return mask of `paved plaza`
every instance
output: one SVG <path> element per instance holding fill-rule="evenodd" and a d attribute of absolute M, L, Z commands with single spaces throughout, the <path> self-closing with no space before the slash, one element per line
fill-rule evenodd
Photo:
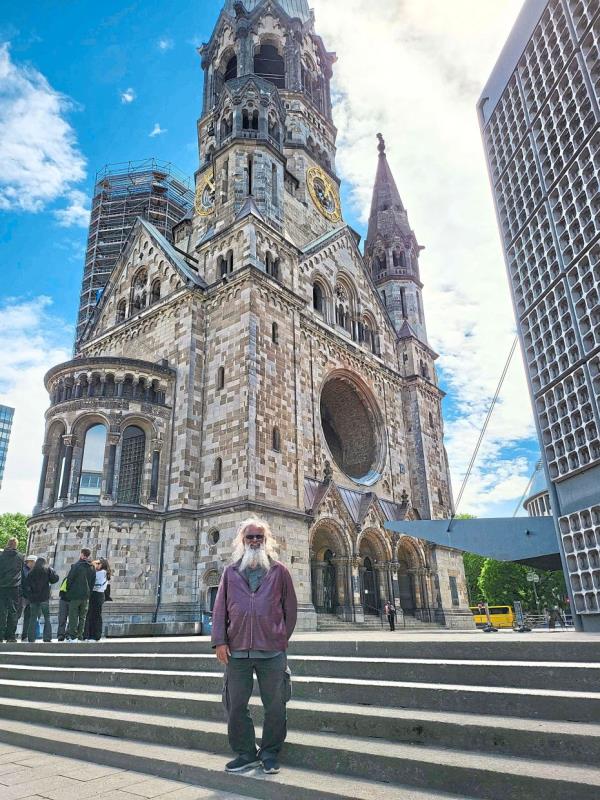
<path fill-rule="evenodd" d="M 242 800 L 241 796 L 220 791 L 205 789 L 180 782 L 153 777 L 136 772 L 98 765 L 75 759 L 46 754 L 41 752 L 0 744 L 0 800 L 85 800 L 89 798 L 95 800 Z"/>

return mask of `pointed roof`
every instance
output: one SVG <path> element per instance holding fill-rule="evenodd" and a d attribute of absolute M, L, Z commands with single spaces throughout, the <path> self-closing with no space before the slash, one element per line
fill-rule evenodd
<path fill-rule="evenodd" d="M 304 22 L 308 21 L 311 17 L 311 13 L 308 4 L 308 0 L 274 0 L 275 3 L 280 6 L 285 13 L 292 18 L 299 18 Z M 241 0 L 247 12 L 251 12 L 263 2 L 263 0 Z M 235 14 L 235 5 L 240 0 L 226 0 L 225 8 L 230 14 Z"/>
<path fill-rule="evenodd" d="M 380 132 L 378 138 L 379 159 L 373 193 L 367 239 L 367 246 L 374 241 L 378 232 L 389 235 L 390 221 L 397 226 L 402 234 L 413 236 L 408 220 L 405 207 L 402 202 L 396 183 L 387 159 L 385 140 Z"/>
<path fill-rule="evenodd" d="M 259 220 L 264 221 L 264 218 L 257 206 L 253 196 L 249 195 L 237 214 L 235 220 L 238 221 L 250 215 L 256 216 Z"/>

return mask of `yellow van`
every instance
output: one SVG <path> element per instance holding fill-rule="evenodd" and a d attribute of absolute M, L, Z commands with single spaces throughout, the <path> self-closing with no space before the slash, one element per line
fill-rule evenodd
<path fill-rule="evenodd" d="M 509 606 L 489 606 L 489 611 L 492 625 L 497 628 L 514 628 L 515 616 L 513 608 Z M 485 611 L 482 612 L 478 606 L 470 607 L 474 620 L 477 627 L 485 627 L 488 623 Z"/>

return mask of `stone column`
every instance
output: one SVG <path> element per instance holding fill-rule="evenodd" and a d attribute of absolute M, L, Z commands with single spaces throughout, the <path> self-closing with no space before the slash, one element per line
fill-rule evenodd
<path fill-rule="evenodd" d="M 36 507 L 34 513 L 38 513 L 42 509 L 46 484 L 49 459 L 49 445 L 44 445 L 42 449 L 43 459 L 38 491 Z"/>
<path fill-rule="evenodd" d="M 114 502 L 114 481 L 116 461 L 116 453 L 118 444 L 120 440 L 120 433 L 109 433 L 107 442 L 108 452 L 106 482 L 106 489 L 105 498 L 110 502 Z"/>
<path fill-rule="evenodd" d="M 352 597 L 353 615 L 355 622 L 364 623 L 364 611 L 362 606 L 360 590 L 360 569 L 362 565 L 362 559 L 356 555 L 349 559 Z"/>
<path fill-rule="evenodd" d="M 317 611 L 323 608 L 324 602 L 324 574 L 326 566 L 326 562 L 317 562 L 313 564 L 313 603 Z"/>
<path fill-rule="evenodd" d="M 124 377 L 115 378 L 115 397 L 119 399 L 123 397 L 124 383 Z"/>
<path fill-rule="evenodd" d="M 73 455 L 74 446 L 76 441 L 74 436 L 68 435 L 62 437 L 64 448 L 64 468 L 62 480 L 60 488 L 59 499 L 61 501 L 69 501 L 69 491 L 71 479 L 71 475 Z"/>
<path fill-rule="evenodd" d="M 422 589 L 420 579 L 420 569 L 411 569 L 407 571 L 412 578 L 413 590 L 415 605 L 415 609 L 423 609 L 422 594 Z"/>
<path fill-rule="evenodd" d="M 379 610 L 382 610 L 385 602 L 389 598 L 388 577 L 388 563 L 383 564 L 379 564 L 375 566 L 376 582 L 376 590 L 379 596 L 374 605 L 378 606 Z"/>

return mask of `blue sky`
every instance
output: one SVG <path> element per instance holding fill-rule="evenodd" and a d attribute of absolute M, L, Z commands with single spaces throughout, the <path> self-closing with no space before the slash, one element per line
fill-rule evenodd
<path fill-rule="evenodd" d="M 197 46 L 209 36 L 222 4 L 216 0 L 178 0 L 173 4 L 26 0 L 4 6 L 0 30 L 0 135 L 0 181 L 0 255 L 4 278 L 0 299 L 0 402 L 16 405 L 15 432 L 0 500 L 0 510 L 30 510 L 34 500 L 45 403 L 41 377 L 50 364 L 69 356 L 78 301 L 86 236 L 86 212 L 96 171 L 107 163 L 154 157 L 170 161 L 190 176 L 197 167 L 196 121 L 200 113 L 202 78 Z M 376 158 L 375 132 L 384 130 L 389 156 L 418 238 L 427 246 L 422 263 L 429 334 L 440 355 L 440 375 L 449 395 L 445 405 L 448 447 L 457 491 L 515 331 L 476 122 L 475 102 L 522 0 L 458 0 L 450 5 L 443 0 L 314 0 L 318 30 L 339 57 L 334 85 L 335 115 L 340 130 L 338 167 L 342 176 L 346 220 L 364 234 Z M 538 455 L 518 354 L 461 512 L 512 514 Z M 369 52 L 378 52 L 377 63 L 364 65 Z"/>

